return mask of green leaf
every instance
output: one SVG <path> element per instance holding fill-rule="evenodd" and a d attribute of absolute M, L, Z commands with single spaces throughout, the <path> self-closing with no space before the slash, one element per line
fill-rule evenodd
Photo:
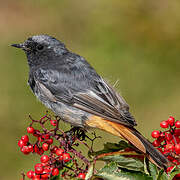
<path fill-rule="evenodd" d="M 118 164 L 118 166 L 129 170 L 138 171 L 144 172 L 144 166 L 143 162 L 140 161 L 140 160 L 132 158 L 119 155 L 112 155 L 108 156 L 105 156 L 99 159 L 100 160 L 119 163 Z"/>
<path fill-rule="evenodd" d="M 119 168 L 119 164 L 114 162 L 112 162 L 108 164 L 97 173 L 98 174 L 93 177 L 99 178 L 103 178 L 105 180 L 121 180 L 119 179 L 124 180 L 153 180 L 152 177 L 149 176 L 144 173 L 135 171 L 124 170 L 124 169 Z"/>
<path fill-rule="evenodd" d="M 103 150 L 98 151 L 94 152 L 88 152 L 89 155 L 94 155 L 92 156 L 97 155 L 95 156 L 105 153 L 119 151 L 126 148 L 131 147 L 133 147 L 125 141 L 123 140 L 122 140 L 118 143 L 114 143 L 106 142 L 108 143 L 104 144 L 104 146 Z"/>
<path fill-rule="evenodd" d="M 156 180 L 158 175 L 158 171 L 157 166 L 150 162 L 149 163 L 149 168 L 150 174 L 153 178 L 153 180 Z"/>
<path fill-rule="evenodd" d="M 105 144 L 104 145 L 104 149 L 109 150 L 113 150 L 118 151 L 124 149 L 128 147 L 133 147 L 125 141 L 123 140 L 122 140 L 118 143 L 112 143 L 108 142 Z"/>
<path fill-rule="evenodd" d="M 153 179 L 153 180 L 157 180 L 158 172 L 157 166 L 150 162 L 146 156 L 144 159 L 144 170 L 146 174 L 150 175 Z"/>
<path fill-rule="evenodd" d="M 149 168 L 149 162 L 145 156 L 144 159 L 144 172 L 149 175 L 150 175 Z"/>
<path fill-rule="evenodd" d="M 88 171 L 86 175 L 85 180 L 88 180 L 93 176 L 94 164 L 91 164 L 89 167 Z"/>
<path fill-rule="evenodd" d="M 158 175 L 157 180 L 169 180 L 168 175 L 167 176 L 166 171 L 165 173 L 163 169 L 159 171 Z"/>

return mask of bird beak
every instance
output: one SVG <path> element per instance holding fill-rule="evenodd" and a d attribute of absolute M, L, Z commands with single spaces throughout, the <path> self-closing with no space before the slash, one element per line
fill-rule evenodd
<path fill-rule="evenodd" d="M 18 48 L 25 49 L 25 48 L 24 44 L 12 44 L 11 46 Z"/>

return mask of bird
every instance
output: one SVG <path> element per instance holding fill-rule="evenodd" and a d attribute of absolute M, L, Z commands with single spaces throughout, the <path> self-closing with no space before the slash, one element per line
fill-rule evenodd
<path fill-rule="evenodd" d="M 68 50 L 64 43 L 51 36 L 41 34 L 43 35 L 35 35 L 29 38 L 22 43 L 18 44 L 12 44 L 12 46 L 23 50 L 26 55 L 29 68 L 29 76 L 28 83 L 32 91 L 35 95 L 45 106 L 51 110 L 64 121 L 69 123 L 74 126 L 86 129 L 97 128 L 105 131 L 128 141 L 136 148 L 147 157 L 148 157 L 150 161 L 160 168 L 166 168 L 170 165 L 168 159 L 160 152 L 139 132 L 134 128 L 137 124 L 135 119 L 131 114 L 129 110 L 129 106 L 123 97 L 105 80 L 101 77 L 91 65 L 87 62 L 85 58 Z"/>

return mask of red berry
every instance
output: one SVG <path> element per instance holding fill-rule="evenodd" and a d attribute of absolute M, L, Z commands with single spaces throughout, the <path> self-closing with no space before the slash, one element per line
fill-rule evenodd
<path fill-rule="evenodd" d="M 28 174 L 26 174 L 29 179 L 31 179 L 35 176 L 35 172 L 31 170 L 26 173 Z"/>
<path fill-rule="evenodd" d="M 56 150 L 59 148 L 57 146 L 53 146 L 51 150 L 52 153 L 56 153 Z"/>
<path fill-rule="evenodd" d="M 64 151 L 63 149 L 59 148 L 56 150 L 56 155 L 60 156 L 63 155 Z"/>
<path fill-rule="evenodd" d="M 38 152 L 36 152 L 40 155 L 42 155 L 44 152 L 44 150 L 40 147 Z"/>
<path fill-rule="evenodd" d="M 44 169 L 44 171 L 42 173 L 41 178 L 44 179 L 48 179 L 49 177 L 49 170 L 48 169 Z"/>
<path fill-rule="evenodd" d="M 70 157 L 69 153 L 65 153 L 61 156 L 63 156 L 63 161 L 65 162 L 69 162 L 71 157 Z"/>
<path fill-rule="evenodd" d="M 49 161 L 49 156 L 45 155 L 41 156 L 40 162 L 41 161 L 43 163 L 45 163 Z"/>
<path fill-rule="evenodd" d="M 38 137 L 37 137 L 39 142 L 43 142 L 45 140 L 40 136 Z"/>
<path fill-rule="evenodd" d="M 158 131 L 153 131 L 151 135 L 152 135 L 153 138 L 158 138 L 160 136 L 160 132 Z"/>
<path fill-rule="evenodd" d="M 26 155 L 30 153 L 28 147 L 29 146 L 24 146 L 21 148 L 21 152 Z"/>
<path fill-rule="evenodd" d="M 46 163 L 41 163 L 44 168 L 46 169 L 46 165 L 47 167 L 49 162 L 44 162 Z"/>
<path fill-rule="evenodd" d="M 52 171 L 52 175 L 55 176 L 59 175 L 59 171 L 58 168 L 54 168 Z"/>
<path fill-rule="evenodd" d="M 169 125 L 168 121 L 162 121 L 160 124 L 161 127 L 164 128 L 168 128 L 169 126 Z"/>
<path fill-rule="evenodd" d="M 172 126 L 174 125 L 175 119 L 173 116 L 170 116 L 167 121 L 168 121 L 169 125 Z"/>
<path fill-rule="evenodd" d="M 41 180 L 40 177 L 40 175 L 35 175 L 32 180 Z"/>
<path fill-rule="evenodd" d="M 33 145 L 31 144 L 28 145 L 28 150 L 29 152 L 33 152 Z"/>
<path fill-rule="evenodd" d="M 169 156 L 167 155 L 171 152 L 167 151 L 165 151 L 162 153 L 166 156 Z"/>
<path fill-rule="evenodd" d="M 49 139 L 50 137 L 50 135 L 49 134 L 46 134 L 42 135 L 42 138 L 45 139 Z"/>
<path fill-rule="evenodd" d="M 51 172 L 53 168 L 54 167 L 49 166 L 51 165 L 46 165 L 45 169 L 49 172 Z"/>
<path fill-rule="evenodd" d="M 175 167 L 173 166 L 169 167 L 165 170 L 168 172 L 169 172 Z"/>
<path fill-rule="evenodd" d="M 165 135 L 163 132 L 161 132 L 159 138 L 160 138 L 164 139 Z"/>
<path fill-rule="evenodd" d="M 170 156 L 167 156 L 167 159 L 172 162 L 173 160 L 174 162 L 174 157 Z"/>
<path fill-rule="evenodd" d="M 27 128 L 27 132 L 31 134 L 35 133 L 34 132 L 34 128 L 30 126 L 28 127 Z"/>
<path fill-rule="evenodd" d="M 43 164 L 37 163 L 34 168 L 35 170 L 36 175 L 37 174 L 41 174 L 42 173 L 44 169 L 42 165 Z"/>
<path fill-rule="evenodd" d="M 158 140 L 154 140 L 156 141 L 153 141 L 153 146 L 156 147 L 160 146 L 160 142 Z"/>
<path fill-rule="evenodd" d="M 180 144 L 176 144 L 175 146 L 175 150 L 176 154 L 180 154 Z"/>
<path fill-rule="evenodd" d="M 165 148 L 169 151 L 173 151 L 174 149 L 174 145 L 170 144 L 167 144 Z"/>
<path fill-rule="evenodd" d="M 172 142 L 175 146 L 175 144 L 179 144 L 180 142 L 180 138 L 178 136 L 174 136 L 173 140 L 172 138 Z"/>
<path fill-rule="evenodd" d="M 166 139 L 166 144 L 171 144 L 171 142 L 167 140 Z M 164 146 L 165 146 L 165 145 L 164 144 Z"/>
<path fill-rule="evenodd" d="M 175 129 L 174 132 L 175 137 L 176 136 L 180 136 L 180 129 Z"/>
<path fill-rule="evenodd" d="M 165 133 L 165 137 L 167 141 L 171 141 L 172 139 L 173 138 L 171 133 Z"/>
<path fill-rule="evenodd" d="M 57 120 L 50 120 L 51 125 L 56 126 L 57 122 Z"/>
<path fill-rule="evenodd" d="M 180 121 L 178 119 L 175 123 L 175 127 L 178 128 L 180 128 Z"/>
<path fill-rule="evenodd" d="M 36 163 L 38 164 L 35 164 L 34 168 L 39 167 L 43 166 L 42 165 L 41 163 Z"/>
<path fill-rule="evenodd" d="M 165 139 L 166 138 L 158 137 L 157 140 L 159 143 L 163 142 Z"/>
<path fill-rule="evenodd" d="M 42 148 L 44 151 L 48 151 L 49 149 L 49 144 L 45 143 L 42 144 Z"/>
<path fill-rule="evenodd" d="M 160 143 L 165 140 L 165 136 L 164 133 L 161 132 L 159 137 L 157 139 Z"/>
<path fill-rule="evenodd" d="M 45 142 L 49 144 L 50 146 L 53 142 L 53 139 L 51 137 L 49 140 L 48 138 Z"/>
<path fill-rule="evenodd" d="M 178 174 L 176 174 L 173 179 L 174 180 L 178 180 L 180 177 L 180 173 Z"/>
<path fill-rule="evenodd" d="M 21 140 L 26 143 L 29 142 L 29 137 L 26 135 L 25 135 L 21 137 Z"/>
<path fill-rule="evenodd" d="M 161 132 L 160 135 L 161 138 L 164 138 L 165 136 L 164 132 Z"/>
<path fill-rule="evenodd" d="M 33 134 L 33 136 L 38 137 L 40 136 L 40 131 L 39 130 L 35 130 Z"/>
<path fill-rule="evenodd" d="M 35 153 L 39 152 L 39 148 L 35 143 L 34 147 L 34 151 Z"/>
<path fill-rule="evenodd" d="M 79 179 L 85 179 L 85 176 L 87 176 L 83 173 L 79 173 L 78 176 Z"/>
<path fill-rule="evenodd" d="M 163 152 L 162 148 L 157 148 L 162 154 Z"/>
<path fill-rule="evenodd" d="M 178 160 L 174 159 L 172 162 L 177 165 L 178 165 L 179 161 L 178 163 Z"/>
<path fill-rule="evenodd" d="M 22 140 L 19 140 L 18 142 L 18 146 L 21 147 L 26 146 L 28 144 Z"/>
<path fill-rule="evenodd" d="M 59 161 L 62 161 L 63 160 L 63 156 L 61 156 L 63 155 L 59 156 Z"/>

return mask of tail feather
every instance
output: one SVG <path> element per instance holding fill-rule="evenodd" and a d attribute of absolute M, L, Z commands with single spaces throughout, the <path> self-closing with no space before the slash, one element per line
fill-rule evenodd
<path fill-rule="evenodd" d="M 146 149 L 146 153 L 148 156 L 148 157 L 150 160 L 151 161 L 161 168 L 165 168 L 165 169 L 169 166 L 171 165 L 167 158 L 159 151 L 155 148 L 154 147 L 147 139 L 140 134 L 137 130 L 133 128 L 133 129 L 130 130 L 133 131 L 133 132 L 140 140 L 144 145 Z"/>
<path fill-rule="evenodd" d="M 153 146 L 148 140 L 139 133 L 136 129 L 132 128 L 119 124 L 118 123 L 109 121 L 96 116 L 94 116 L 86 122 L 89 126 L 99 128 L 108 132 L 116 136 L 122 137 L 127 140 L 132 144 L 141 152 L 147 156 L 151 162 L 155 164 L 156 164 L 158 167 L 167 169 L 166 168 L 171 165 L 167 158 L 159 151 L 155 148 Z"/>
<path fill-rule="evenodd" d="M 139 150 L 143 153 L 147 155 L 147 156 L 150 160 L 151 161 L 159 167 L 162 168 L 166 168 L 170 165 L 168 159 L 159 151 L 144 137 L 135 129 L 133 128 L 129 128 L 123 125 L 112 122 L 107 121 L 107 123 L 111 125 L 114 128 L 126 139 L 130 142 Z"/>

